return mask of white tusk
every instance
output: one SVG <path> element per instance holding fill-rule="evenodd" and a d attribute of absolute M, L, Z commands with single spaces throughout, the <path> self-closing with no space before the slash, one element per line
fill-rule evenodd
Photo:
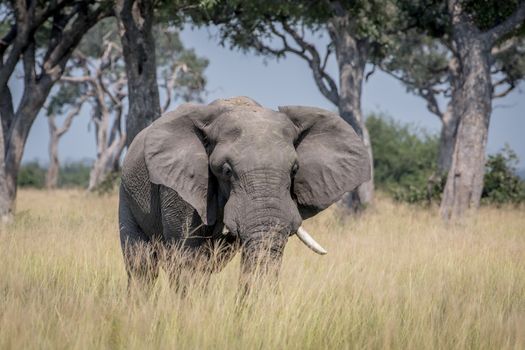
<path fill-rule="evenodd" d="M 319 243 L 315 241 L 305 229 L 301 227 L 300 226 L 296 233 L 299 239 L 308 247 L 316 253 L 322 255 L 328 254 L 327 253 L 327 252 Z"/>
<path fill-rule="evenodd" d="M 223 235 L 228 235 L 230 233 L 226 226 L 224 224 L 222 232 Z"/>

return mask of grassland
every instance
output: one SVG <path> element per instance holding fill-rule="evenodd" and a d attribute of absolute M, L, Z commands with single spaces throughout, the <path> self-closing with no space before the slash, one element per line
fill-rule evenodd
<path fill-rule="evenodd" d="M 384 198 L 358 220 L 344 220 L 330 209 L 304 225 L 329 250 L 325 257 L 316 256 L 293 238 L 286 248 L 279 293 L 269 294 L 264 290 L 252 297 L 251 306 L 241 310 L 235 308 L 239 262 L 237 258 L 221 273 L 213 277 L 207 291 L 194 287 L 185 299 L 170 287 L 165 275 L 161 275 L 150 293 L 133 290 L 128 293 L 117 233 L 117 196 L 101 197 L 91 196 L 79 191 L 60 191 L 52 192 L 22 190 L 19 195 L 16 223 L 0 232 L 0 349 L 361 349 L 365 348 L 380 349 L 525 349 L 525 213 L 523 209 L 482 208 L 478 215 L 461 224 L 446 227 L 432 211 L 396 204 Z"/>

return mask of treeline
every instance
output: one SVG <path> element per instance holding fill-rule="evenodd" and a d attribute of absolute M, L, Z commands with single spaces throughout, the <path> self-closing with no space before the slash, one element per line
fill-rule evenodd
<path fill-rule="evenodd" d="M 446 179 L 444 174 L 440 174 L 437 159 L 439 148 L 439 135 L 433 134 L 409 124 L 400 123 L 384 114 L 371 114 L 366 119 L 366 125 L 369 131 L 374 155 L 374 182 L 376 187 L 399 201 L 422 205 L 439 204 Z M 525 181 L 517 174 L 518 156 L 509 146 L 505 146 L 502 150 L 495 154 L 489 155 L 485 166 L 484 185 L 481 201 L 486 204 L 525 203 Z M 93 162 L 85 161 L 64 163 L 60 168 L 56 188 L 77 188 L 88 189 Z M 42 189 L 48 187 L 46 183 L 48 168 L 34 161 L 22 165 L 18 179 L 18 186 Z M 105 193 L 114 189 L 118 179 L 118 173 L 110 173 L 93 189 L 99 193 Z"/>
<path fill-rule="evenodd" d="M 58 183 L 58 141 L 80 111 L 88 107 L 95 131 L 97 152 L 87 187 L 93 189 L 110 174 L 118 172 L 120 156 L 136 134 L 160 116 L 174 101 L 198 101 L 206 83 L 202 73 L 208 62 L 182 46 L 176 33 L 186 24 L 201 26 L 216 25 L 218 44 L 276 59 L 291 56 L 300 58 L 307 66 L 319 91 L 360 136 L 368 150 L 376 181 L 385 171 L 373 167 L 381 162 L 374 159 L 373 144 L 380 142 L 373 139 L 364 118 L 361 105 L 363 86 L 378 69 L 399 80 L 409 92 L 425 100 L 428 110 L 440 119 L 441 127 L 436 155 L 436 169 L 426 185 L 439 191 L 441 217 L 446 220 L 458 218 L 478 207 L 487 190 L 485 151 L 494 100 L 505 96 L 516 89 L 525 76 L 525 0 L 447 0 L 395 0 L 317 1 L 295 0 L 270 1 L 250 0 L 155 1 L 151 0 L 68 0 L 46 1 L 28 0 L 0 1 L 0 220 L 9 222 L 14 214 L 18 180 L 26 141 L 36 117 L 42 111 L 48 116 L 51 139 L 55 146 L 50 145 L 50 182 Z M 351 196 L 346 196 L 342 203 L 356 210 L 373 203 L 375 185 L 373 179 L 358 187 Z M 16 78 L 21 87 L 19 104 L 14 98 L 9 81 Z M 61 126 L 55 122 L 59 115 L 65 119 Z M 336 70 L 330 70 L 330 62 L 336 62 Z M 408 164 L 418 162 L 406 159 Z"/>
<path fill-rule="evenodd" d="M 76 188 L 87 189 L 89 183 L 90 173 L 92 166 L 92 162 L 82 161 L 65 162 L 60 166 L 58 174 L 56 187 L 61 188 Z M 37 161 L 23 163 L 18 178 L 18 186 L 41 189 L 46 188 L 46 179 L 48 170 L 48 166 L 44 166 Z"/>

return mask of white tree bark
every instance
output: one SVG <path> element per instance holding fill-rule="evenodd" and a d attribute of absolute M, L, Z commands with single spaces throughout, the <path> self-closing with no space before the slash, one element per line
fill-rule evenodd
<path fill-rule="evenodd" d="M 58 128 L 56 124 L 55 117 L 54 115 L 48 115 L 48 124 L 50 135 L 49 145 L 48 149 L 49 153 L 49 163 L 46 175 L 46 188 L 53 189 L 57 187 L 58 183 L 60 164 L 58 154 L 58 147 L 60 139 L 70 128 L 75 117 L 79 114 L 83 104 L 87 100 L 87 96 L 83 96 L 75 107 L 68 112 L 63 123 L 62 127 Z"/>

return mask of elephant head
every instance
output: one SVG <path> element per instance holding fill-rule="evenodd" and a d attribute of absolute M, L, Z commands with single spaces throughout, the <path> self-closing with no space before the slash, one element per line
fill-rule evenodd
<path fill-rule="evenodd" d="M 145 159 L 151 182 L 172 188 L 196 210 L 205 225 L 223 225 L 227 231 L 238 236 L 242 244 L 242 272 L 253 272 L 256 266 L 268 271 L 270 267 L 279 267 L 285 245 L 289 236 L 296 234 L 311 248 L 320 253 L 326 252 L 301 227 L 302 220 L 309 218 L 338 200 L 344 193 L 352 190 L 370 177 L 369 160 L 365 147 L 352 128 L 336 114 L 318 108 L 295 106 L 280 107 L 278 111 L 267 109 L 245 96 L 213 102 L 209 105 L 184 105 L 153 123 L 145 140 Z"/>

